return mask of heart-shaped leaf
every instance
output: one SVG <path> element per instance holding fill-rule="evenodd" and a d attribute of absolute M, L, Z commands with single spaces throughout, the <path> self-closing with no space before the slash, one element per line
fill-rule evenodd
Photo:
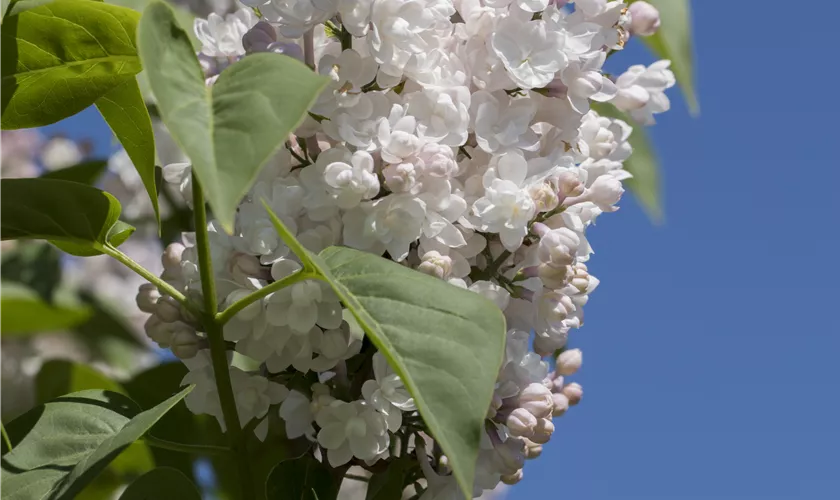
<path fill-rule="evenodd" d="M 130 9 L 91 1 L 65 0 L 54 0 L 50 2 L 18 2 L 12 5 L 8 14 L 3 20 L 0 72 L 2 79 L 2 129 L 14 129 L 41 126 L 53 123 L 82 111 L 117 86 L 133 78 L 141 69 L 134 38 L 139 15 Z"/>
<path fill-rule="evenodd" d="M 182 500 L 201 500 L 201 496 L 195 485 L 181 472 L 176 469 L 168 467 L 158 467 L 148 472 L 130 484 L 120 497 L 120 500 L 140 500 L 163 499 L 168 498 Z"/>
<path fill-rule="evenodd" d="M 16 239 L 43 239 L 51 241 L 69 253 L 82 256 L 99 254 L 106 244 L 118 246 L 133 232 L 134 228 L 118 220 L 121 208 L 119 202 L 110 194 L 93 187 L 71 181 L 39 178 L 29 179 L 0 179 L 0 236 L 1 240 Z"/>
<path fill-rule="evenodd" d="M 37 407 L 11 422 L 7 429 L 14 448 L 2 457 L 2 477 L 3 499 L 26 500 L 33 498 L 72 499 L 124 450 L 138 439 L 193 388 L 190 386 L 151 409 L 141 413 L 135 402 L 120 394 L 101 390 L 90 390 L 73 393 Z"/>
<path fill-rule="evenodd" d="M 138 47 L 161 117 L 174 138 L 190 159 L 215 216 L 226 230 L 232 230 L 236 206 L 250 188 L 262 166 L 304 118 L 308 109 L 328 81 L 295 59 L 280 54 L 268 53 L 251 54 L 224 70 L 214 84 L 206 85 L 202 71 L 186 32 L 179 26 L 171 8 L 161 2 L 153 2 L 147 7 L 139 24 Z"/>
<path fill-rule="evenodd" d="M 452 285 L 373 254 L 343 247 L 329 247 L 316 256 L 304 250 L 271 210 L 265 205 L 279 235 L 310 271 L 317 272 L 332 288 L 410 391 L 426 424 L 449 459 L 449 463 L 465 495 L 471 496 L 478 450 L 485 419 L 504 354 L 506 329 L 504 316 L 498 306 L 479 294 Z"/>

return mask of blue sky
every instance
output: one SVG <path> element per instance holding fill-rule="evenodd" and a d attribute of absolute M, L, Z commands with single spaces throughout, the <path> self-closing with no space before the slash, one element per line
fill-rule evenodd
<path fill-rule="evenodd" d="M 760 499 L 835 500 L 840 498 L 840 395 L 837 357 L 840 352 L 840 250 L 840 160 L 836 153 L 840 99 L 836 90 L 837 24 L 840 2 L 819 0 L 800 10 L 795 2 L 738 0 L 730 2 L 694 2 L 698 84 L 702 115 L 691 120 L 677 91 L 671 93 L 674 106 L 651 131 L 664 168 L 666 222 L 652 226 L 630 195 L 626 196 L 618 213 L 603 217 L 588 234 L 596 250 L 589 269 L 602 280 L 587 308 L 587 326 L 573 333 L 571 345 L 584 349 L 585 364 L 576 380 L 584 386 L 584 401 L 557 422 L 557 432 L 541 458 L 527 464 L 524 481 L 510 491 L 508 499 L 531 499 L 541 495 L 578 500 L 733 500 Z M 93 111 L 54 127 L 75 137 L 96 137 L 100 152 L 109 142 L 108 130 Z M 651 59 L 638 44 L 611 60 L 611 72 L 620 72 L 625 65 Z"/>

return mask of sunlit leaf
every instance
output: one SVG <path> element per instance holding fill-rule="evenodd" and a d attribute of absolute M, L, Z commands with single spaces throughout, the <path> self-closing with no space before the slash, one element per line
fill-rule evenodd
<path fill-rule="evenodd" d="M 0 316 L 0 329 L 4 338 L 16 336 L 29 335 L 35 333 L 57 331 L 72 328 L 87 321 L 92 316 L 92 310 L 84 304 L 52 304 L 47 302 L 34 291 L 21 285 L 12 283 L 3 283 L 0 289 L 0 308 L 2 312 Z"/>
<path fill-rule="evenodd" d="M 400 377 L 414 398 L 421 415 L 444 452 L 465 495 L 471 494 L 479 443 L 504 352 L 506 329 L 504 316 L 497 306 L 486 298 L 370 253 L 342 247 L 329 247 L 316 256 L 305 251 L 267 206 L 269 214 L 280 236 L 310 271 L 315 271 L 328 283 Z"/>
<path fill-rule="evenodd" d="M 130 9 L 96 2 L 72 0 L 54 0 L 50 2 L 18 2 L 12 5 L 8 14 L 3 21 L 0 72 L 2 79 L 2 129 L 15 129 L 47 125 L 80 112 L 117 86 L 133 78 L 142 69 L 133 40 L 139 15 Z"/>
<path fill-rule="evenodd" d="M 202 71 L 186 32 L 179 27 L 171 8 L 155 1 L 144 12 L 138 30 L 138 46 L 161 117 L 174 138 L 190 159 L 214 214 L 228 231 L 232 230 L 236 207 L 250 188 L 262 166 L 304 118 L 308 109 L 328 80 L 318 75 L 297 60 L 280 54 L 268 53 L 251 54 L 224 70 L 213 85 L 206 85 Z"/>

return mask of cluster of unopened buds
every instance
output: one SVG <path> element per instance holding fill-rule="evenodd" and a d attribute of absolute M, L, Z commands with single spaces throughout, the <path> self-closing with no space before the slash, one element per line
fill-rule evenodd
<path fill-rule="evenodd" d="M 583 325 L 583 308 L 598 282 L 585 265 L 593 251 L 584 233 L 600 214 L 614 212 L 623 191 L 621 181 L 631 176 L 621 166 L 631 153 L 629 124 L 592 111 L 591 101 L 607 102 L 646 124 L 670 106 L 664 91 L 675 83 L 667 61 L 631 68 L 613 80 L 601 71 L 608 54 L 621 49 L 631 34 L 648 35 L 658 27 L 657 11 L 643 1 L 627 5 L 601 0 L 405 0 L 247 0 L 246 7 L 224 18 L 215 15 L 195 25 L 208 86 L 226 66 L 252 52 L 271 51 L 299 58 L 332 80 L 294 136 L 261 172 L 256 184 L 240 205 L 233 234 L 226 234 L 215 221 L 208 224 L 219 306 L 225 306 L 302 268 L 275 231 L 260 200 L 265 200 L 305 248 L 315 253 L 331 245 L 343 245 L 374 253 L 490 298 L 504 312 L 509 330 L 505 358 L 498 377 L 477 466 L 474 494 L 521 479 L 524 460 L 537 457 L 555 429 L 553 420 L 582 399 L 582 386 L 565 381 L 581 367 L 581 351 L 567 348 L 568 332 Z M 426 478 L 424 499 L 455 498 L 459 491 L 443 457 L 427 435 L 411 396 L 332 291 L 322 282 L 303 280 L 244 307 L 224 328 L 231 349 L 261 365 L 255 372 L 229 367 L 242 425 L 262 418 L 254 430 L 261 439 L 270 433 L 268 411 L 278 412 L 288 437 L 310 439 L 334 468 L 348 463 L 367 466 L 405 452 L 416 454 Z M 193 412 L 213 415 L 225 426 L 203 332 L 188 311 L 146 284 L 137 296 L 140 308 L 153 314 L 146 325 L 148 336 L 183 360 L 191 371 L 183 382 L 197 384 L 185 401 Z M 163 254 L 164 279 L 190 297 L 200 295 L 198 257 L 188 234 L 182 243 L 171 244 Z M 190 165 L 176 164 L 165 166 L 164 177 L 190 199 Z"/>

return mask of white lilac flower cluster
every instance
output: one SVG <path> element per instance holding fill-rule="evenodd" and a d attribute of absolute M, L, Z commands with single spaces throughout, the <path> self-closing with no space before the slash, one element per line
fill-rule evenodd
<path fill-rule="evenodd" d="M 302 59 L 332 80 L 294 136 L 264 169 L 238 211 L 234 234 L 228 235 L 213 221 L 209 226 L 212 259 L 222 308 L 302 267 L 277 235 L 260 200 L 265 200 L 308 250 L 317 252 L 330 245 L 344 245 L 374 253 L 490 298 L 504 311 L 509 329 L 505 360 L 498 377 L 476 475 L 475 494 L 521 478 L 524 459 L 536 457 L 555 429 L 552 421 L 581 399 L 581 386 L 563 381 L 580 367 L 581 351 L 566 349 L 568 332 L 583 325 L 583 308 L 598 282 L 585 265 L 593 251 L 584 232 L 601 214 L 613 212 L 623 192 L 621 181 L 631 176 L 621 166 L 631 153 L 628 124 L 592 111 L 591 101 L 608 102 L 646 124 L 670 106 L 664 91 L 675 83 L 667 61 L 632 67 L 614 81 L 601 71 L 609 52 L 621 49 L 632 31 L 648 35 L 659 25 L 646 4 L 635 24 L 625 3 L 602 0 L 465 0 L 248 0 L 238 13 L 196 21 L 196 32 L 202 43 L 201 60 L 210 86 L 223 68 L 252 52 L 271 51 Z M 242 425 L 258 418 L 257 435 L 266 437 L 269 411 L 278 411 L 289 437 L 316 440 L 331 465 L 372 463 L 395 454 L 394 442 L 407 438 L 404 425 L 416 426 L 419 419 L 411 396 L 349 316 L 334 293 L 321 282 L 303 281 L 271 294 L 243 309 L 225 326 L 224 335 L 237 352 L 261 364 L 255 373 L 231 366 L 231 376 Z M 151 286 L 142 287 L 137 301 L 142 309 L 153 314 L 146 325 L 148 335 L 183 359 L 191 371 L 184 381 L 198 386 L 186 399 L 192 412 L 213 414 L 224 425 L 204 337 L 187 311 Z M 188 234 L 183 244 L 173 244 L 163 253 L 164 279 L 189 295 L 200 294 L 197 254 Z M 427 478 L 426 500 L 458 493 L 444 461 L 428 464 L 424 445 L 415 449 Z M 190 201 L 189 164 L 168 164 L 163 175 Z M 560 354 L 552 374 L 544 358 Z M 368 378 L 362 384 L 348 376 Z"/>

